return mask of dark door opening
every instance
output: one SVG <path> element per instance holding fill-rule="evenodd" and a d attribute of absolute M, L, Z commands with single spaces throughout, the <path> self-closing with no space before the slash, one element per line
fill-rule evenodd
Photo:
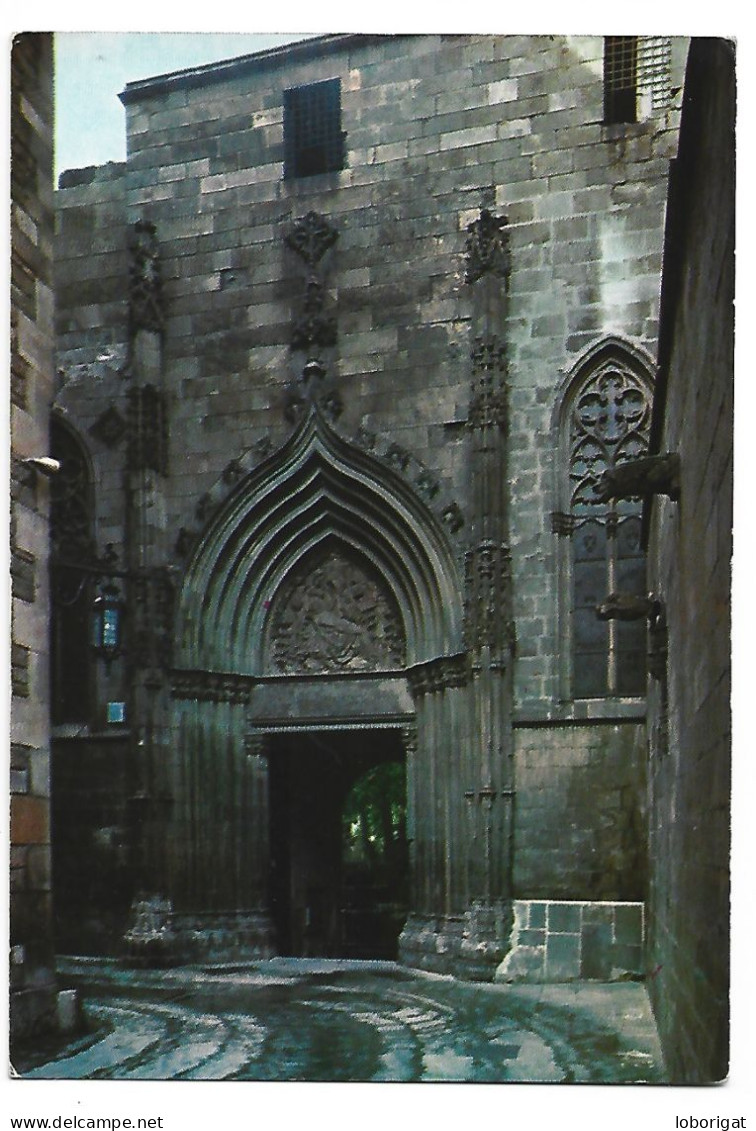
<path fill-rule="evenodd" d="M 279 735 L 270 740 L 270 902 L 281 954 L 300 956 L 371 958 L 396 958 L 397 941 L 408 910 L 408 858 L 406 832 L 405 755 L 399 730 L 378 729 L 370 731 L 349 730 Z"/>

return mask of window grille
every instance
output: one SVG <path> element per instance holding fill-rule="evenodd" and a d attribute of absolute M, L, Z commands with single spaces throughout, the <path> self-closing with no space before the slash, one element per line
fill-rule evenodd
<path fill-rule="evenodd" d="M 636 122 L 637 118 L 638 39 L 634 36 L 607 36 L 604 40 L 604 121 L 608 124 Z"/>
<path fill-rule="evenodd" d="M 340 79 L 333 79 L 284 91 L 284 133 L 285 163 L 284 174 L 286 178 L 305 177 L 339 170 L 344 167 L 344 135 L 341 128 L 341 100 Z"/>
<path fill-rule="evenodd" d="M 605 471 L 647 452 L 650 417 L 650 393 L 644 380 L 611 357 L 590 374 L 573 397 L 568 418 L 571 547 L 572 689 L 574 698 L 589 698 L 610 695 L 639 695 L 645 692 L 646 621 L 599 621 L 595 609 L 612 591 L 641 596 L 645 594 L 645 563 L 640 544 L 641 526 L 641 501 L 636 499 L 597 503 L 594 490 Z"/>
<path fill-rule="evenodd" d="M 668 109 L 671 96 L 671 41 L 669 37 L 642 37 L 638 43 L 637 80 L 639 93 L 648 95 L 650 103 L 650 110 L 657 112 L 662 112 Z"/>

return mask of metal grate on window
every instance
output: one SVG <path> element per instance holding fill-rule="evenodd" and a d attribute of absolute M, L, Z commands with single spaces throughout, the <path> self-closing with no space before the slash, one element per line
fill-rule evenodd
<path fill-rule="evenodd" d="M 671 95 L 671 41 L 669 37 L 642 37 L 638 44 L 637 81 L 639 93 L 649 96 L 651 110 L 661 112 L 668 109 Z"/>
<path fill-rule="evenodd" d="M 607 124 L 636 122 L 637 118 L 638 44 L 638 36 L 607 36 L 604 40 L 604 120 Z"/>
<path fill-rule="evenodd" d="M 341 129 L 341 102 L 340 79 L 333 79 L 284 91 L 284 131 L 285 163 L 284 174 L 286 178 L 305 177 L 339 170 L 344 167 L 344 136 Z"/>

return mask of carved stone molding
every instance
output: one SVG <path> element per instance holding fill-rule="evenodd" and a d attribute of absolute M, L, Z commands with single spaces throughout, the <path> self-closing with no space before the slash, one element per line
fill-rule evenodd
<path fill-rule="evenodd" d="M 379 575 L 366 563 L 355 560 L 334 548 L 316 564 L 306 561 L 278 597 L 272 615 L 270 635 L 273 667 L 285 673 L 323 672 L 348 672 L 393 669 L 403 664 L 405 646 L 401 617 L 394 598 Z"/>
<path fill-rule="evenodd" d="M 511 562 L 509 548 L 506 544 L 485 540 L 466 552 L 465 559 L 465 641 L 468 648 L 475 649 L 485 646 L 493 648 L 512 648 L 514 644 L 514 629 L 511 617 Z"/>
<path fill-rule="evenodd" d="M 299 384 L 291 384 L 286 393 L 284 404 L 284 415 L 288 422 L 296 425 L 313 407 L 317 407 L 326 420 L 334 423 L 343 412 L 343 401 L 338 391 L 326 379 L 326 368 L 316 359 L 311 359 L 305 364 Z"/>
<path fill-rule="evenodd" d="M 127 430 L 127 423 L 116 406 L 109 406 L 97 419 L 89 429 L 89 433 L 108 447 L 114 447 L 123 437 Z"/>
<path fill-rule="evenodd" d="M 162 330 L 164 321 L 162 286 L 159 258 L 159 248 L 155 225 L 147 221 L 139 221 L 134 226 L 129 247 L 131 259 L 130 267 L 129 322 L 132 334 L 140 330 L 158 332 Z"/>
<path fill-rule="evenodd" d="M 451 533 L 455 534 L 461 530 L 464 525 L 464 516 L 462 510 L 456 502 L 451 502 L 442 511 L 440 517 Z"/>
<path fill-rule="evenodd" d="M 334 346 L 338 336 L 335 316 L 325 313 L 325 292 L 323 282 L 315 276 L 309 276 L 305 286 L 305 294 L 301 313 L 295 320 L 292 328 L 291 345 L 292 349 L 305 351 L 310 354 L 322 348 Z"/>
<path fill-rule="evenodd" d="M 466 686 L 469 676 L 469 668 L 466 655 L 459 654 L 451 657 L 439 657 L 407 669 L 406 673 L 411 693 L 415 699 L 431 693 Z"/>
<path fill-rule="evenodd" d="M 292 323 L 291 349 L 304 351 L 310 355 L 335 345 L 337 340 L 337 326 L 335 317 L 326 311 L 325 285 L 322 270 L 319 266 L 325 254 L 337 241 L 338 233 L 322 216 L 311 210 L 304 218 L 296 222 L 292 230 L 284 236 L 285 242 L 305 264 L 307 269 L 304 294 L 301 310 Z"/>
<path fill-rule="evenodd" d="M 206 671 L 189 671 L 173 670 L 171 678 L 171 690 L 173 698 L 187 700 L 207 701 L 240 704 L 248 704 L 253 681 L 251 677 L 237 674 Z"/>
<path fill-rule="evenodd" d="M 295 223 L 294 227 L 285 237 L 286 244 L 304 261 L 308 268 L 312 270 L 320 261 L 328 250 L 334 245 L 338 238 L 338 233 L 323 216 L 311 210 L 305 217 Z"/>
<path fill-rule="evenodd" d="M 506 217 L 495 217 L 488 209 L 482 208 L 479 219 L 469 224 L 467 228 L 468 236 L 465 247 L 466 263 L 465 282 L 474 283 L 486 275 L 507 279 L 510 272 L 510 252 Z"/>
<path fill-rule="evenodd" d="M 270 453 L 274 444 L 268 435 L 263 435 L 241 456 L 231 459 L 225 466 L 218 481 L 210 491 L 204 493 L 196 502 L 189 520 L 191 525 L 180 527 L 173 548 L 176 557 L 184 559 L 189 557 L 200 537 L 200 529 L 218 509 L 222 503 L 238 486 Z"/>
<path fill-rule="evenodd" d="M 484 372 L 496 372 L 506 375 L 508 368 L 506 346 L 497 335 L 488 335 L 475 338 L 470 352 L 471 360 L 473 364 L 473 373 L 478 374 Z"/>
<path fill-rule="evenodd" d="M 476 338 L 471 349 L 472 373 L 471 396 L 468 418 L 468 426 L 476 428 L 491 426 L 497 426 L 502 429 L 506 428 L 508 415 L 507 410 L 507 391 L 506 386 L 507 364 L 506 346 L 496 335 L 488 335 L 483 337 Z"/>

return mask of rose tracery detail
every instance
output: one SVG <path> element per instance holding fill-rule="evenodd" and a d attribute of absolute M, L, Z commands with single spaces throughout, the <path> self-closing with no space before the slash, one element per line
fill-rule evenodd
<path fill-rule="evenodd" d="M 572 506 L 596 505 L 595 490 L 603 473 L 619 464 L 642 455 L 647 449 L 650 418 L 650 397 L 643 384 L 631 373 L 612 365 L 604 368 L 585 385 L 573 406 L 570 423 L 570 470 Z"/>

